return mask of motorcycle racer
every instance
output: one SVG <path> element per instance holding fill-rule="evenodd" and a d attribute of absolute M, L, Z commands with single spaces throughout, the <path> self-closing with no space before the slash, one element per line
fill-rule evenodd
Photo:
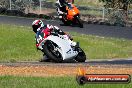
<path fill-rule="evenodd" d="M 73 40 L 70 35 L 67 34 L 60 29 L 56 26 L 51 25 L 47 24 L 45 24 L 41 21 L 43 20 L 36 20 L 34 21 L 33 21 L 32 25 L 33 31 L 34 31 L 36 35 L 35 38 L 36 42 L 36 47 L 37 49 L 42 51 L 43 53 L 43 47 L 42 46 L 38 46 L 37 43 L 38 45 L 37 38 L 37 37 L 39 34 L 40 33 L 47 28 L 49 29 L 49 36 L 51 32 L 55 32 L 59 34 L 64 36 L 68 36 L 70 40 Z M 46 61 L 48 58 L 45 56 L 46 57 L 39 61 L 43 62 L 41 61 Z M 74 42 L 70 42 L 73 43 L 75 46 Z M 42 39 L 42 38 L 41 37 L 41 39 Z"/>
<path fill-rule="evenodd" d="M 61 17 L 62 19 L 62 15 L 66 13 L 67 13 L 66 6 L 68 6 L 69 5 L 67 1 L 65 0 L 57 0 L 56 3 L 56 7 L 57 13 L 60 19 Z"/>
<path fill-rule="evenodd" d="M 79 9 L 73 4 L 71 3 L 73 2 L 69 3 L 68 3 L 64 0 L 58 0 L 56 1 L 56 5 L 57 13 L 59 18 L 62 22 L 64 25 L 69 26 L 77 25 L 78 26 L 81 28 L 83 28 L 83 23 L 80 16 L 81 16 L 80 13 Z"/>

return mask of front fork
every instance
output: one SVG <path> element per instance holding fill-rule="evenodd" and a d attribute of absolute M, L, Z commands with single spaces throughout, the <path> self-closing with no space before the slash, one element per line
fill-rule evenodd
<path fill-rule="evenodd" d="M 80 18 L 80 15 L 78 14 L 74 16 L 74 21 L 73 19 L 74 23 L 77 23 L 77 18 Z"/>

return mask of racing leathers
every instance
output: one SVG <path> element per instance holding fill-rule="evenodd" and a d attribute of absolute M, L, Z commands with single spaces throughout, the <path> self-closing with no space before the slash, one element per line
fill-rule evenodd
<path fill-rule="evenodd" d="M 41 43 L 40 45 L 38 41 L 40 40 L 38 40 L 40 36 L 39 36 L 41 32 L 42 34 L 42 31 L 48 28 L 50 33 L 48 34 L 51 35 L 53 34 L 51 33 L 58 33 L 60 35 L 64 36 L 66 39 L 67 37 L 71 40 L 73 40 L 72 37 L 61 30 L 56 26 L 53 26 L 48 24 L 46 25 L 45 25 L 37 29 L 39 31 L 37 32 L 35 37 L 37 50 L 41 50 L 44 54 L 42 55 L 44 56 L 40 61 L 40 62 L 47 61 L 49 60 L 47 56 L 45 54 L 43 50 L 43 46 Z M 70 41 L 72 45 L 73 44 L 76 45 L 76 43 L 72 41 Z M 41 36 L 41 41 L 43 39 Z"/>
<path fill-rule="evenodd" d="M 44 25 L 44 26 L 37 29 L 39 31 L 36 33 L 36 37 L 35 35 L 37 49 L 42 51 L 43 53 L 43 47 L 41 46 L 37 46 L 38 42 L 37 41 L 37 37 L 39 34 L 40 32 L 41 34 L 41 31 L 46 29 L 47 27 L 50 31 L 49 30 L 50 33 L 54 32 L 64 36 L 68 36 L 69 39 L 72 40 L 74 39 L 68 34 L 64 32 L 56 26 L 54 26 L 47 24 L 48 25 Z"/>
<path fill-rule="evenodd" d="M 68 2 L 65 0 L 57 0 L 56 3 L 56 7 L 57 13 L 59 17 L 60 19 L 64 13 L 67 13 L 66 6 L 68 6 Z"/>

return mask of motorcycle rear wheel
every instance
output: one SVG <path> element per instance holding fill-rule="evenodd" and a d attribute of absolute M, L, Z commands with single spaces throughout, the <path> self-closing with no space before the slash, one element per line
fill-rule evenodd
<path fill-rule="evenodd" d="M 47 57 L 57 63 L 59 63 L 63 61 L 63 59 L 61 53 L 59 51 L 55 51 L 54 48 L 58 46 L 57 45 L 51 41 L 46 41 L 43 47 L 43 49 L 44 53 L 48 56 Z"/>
<path fill-rule="evenodd" d="M 69 26 L 71 23 L 70 22 L 65 20 L 62 18 L 61 21 L 62 21 L 64 25 Z"/>
<path fill-rule="evenodd" d="M 65 26 L 66 24 L 67 26 L 71 24 L 71 23 L 68 19 L 67 21 L 66 15 L 63 15 L 61 20 Z"/>

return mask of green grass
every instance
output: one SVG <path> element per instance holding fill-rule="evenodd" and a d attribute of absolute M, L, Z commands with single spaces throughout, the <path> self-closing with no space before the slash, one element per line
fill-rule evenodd
<path fill-rule="evenodd" d="M 35 61 L 40 59 L 41 57 L 42 59 L 42 54 L 41 52 L 36 50 L 35 43 L 35 39 L 34 37 L 35 35 L 30 27 L 25 27 L 9 25 L 4 25 L 0 24 L 0 62 L 7 61 L 12 61 L 10 62 L 19 61 Z M 75 33 L 70 33 L 73 35 L 74 41 L 76 41 L 80 42 L 80 45 L 84 50 L 86 54 L 89 59 L 101 59 L 118 58 L 128 58 L 132 57 L 132 40 L 118 39 L 112 38 L 108 38 L 98 37 L 90 35 L 86 35 Z"/>
<path fill-rule="evenodd" d="M 31 28 L 25 27 L 16 26 L 8 25 L 2 25 L 1 23 L 0 28 L 0 61 L 14 61 L 12 60 L 21 61 L 25 60 L 28 61 L 33 60 L 37 60 L 41 57 L 41 53 L 39 51 L 38 53 L 35 47 L 35 41 L 34 34 L 31 30 Z"/>
<path fill-rule="evenodd" d="M 80 35 L 76 33 L 71 34 L 74 36 L 75 40 L 80 42 L 80 46 L 83 48 L 86 53 L 87 56 L 91 59 L 103 59 L 101 58 L 105 59 L 108 58 L 106 59 L 111 58 L 109 59 L 114 58 L 127 58 L 132 57 L 132 40 L 119 39 L 113 38 L 108 38 L 96 36 L 88 35 Z M 80 36 L 77 36 L 78 35 Z"/>
<path fill-rule="evenodd" d="M 75 77 L 24 77 L 8 76 L 1 76 L 0 79 L 0 88 L 132 88 L 132 83 L 128 84 L 86 84 L 82 86 L 78 85 L 75 79 Z"/>

